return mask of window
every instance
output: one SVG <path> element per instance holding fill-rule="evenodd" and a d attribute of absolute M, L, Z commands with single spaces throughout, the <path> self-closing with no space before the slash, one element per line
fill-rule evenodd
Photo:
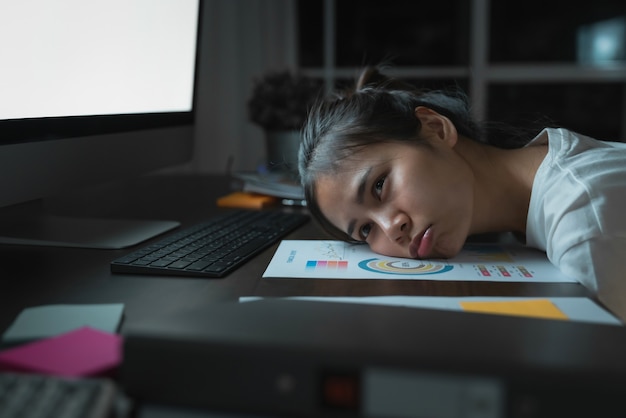
<path fill-rule="evenodd" d="M 520 2 L 477 0 L 441 0 L 433 3 L 407 0 L 390 0 L 383 2 L 372 0 L 298 0 L 299 47 L 299 64 L 303 71 L 324 79 L 328 86 L 344 85 L 346 81 L 355 77 L 364 65 L 385 61 L 391 63 L 390 74 L 425 87 L 460 86 L 469 93 L 476 118 L 522 124 L 527 121 L 547 116 L 557 124 L 601 139 L 626 140 L 626 7 L 623 0 L 597 0 L 582 7 L 573 6 L 568 0 L 527 0 Z"/>

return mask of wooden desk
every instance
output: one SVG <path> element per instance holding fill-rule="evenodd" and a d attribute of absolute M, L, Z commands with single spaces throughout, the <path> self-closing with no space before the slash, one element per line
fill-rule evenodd
<path fill-rule="evenodd" d="M 278 244 L 277 243 L 225 278 L 215 279 L 115 274 L 110 273 L 110 261 L 136 249 L 103 250 L 5 245 L 0 247 L 1 278 L 0 283 L 0 333 L 4 331 L 25 307 L 52 304 L 124 303 L 125 311 L 121 332 L 143 327 L 152 320 L 162 326 L 163 318 L 175 321 L 180 312 L 197 309 L 203 311 L 234 306 L 218 302 L 235 301 L 241 296 L 339 295 L 343 296 L 374 295 L 488 296 L 592 296 L 582 285 L 571 283 L 446 282 L 423 280 L 363 280 L 265 279 L 261 277 Z M 507 343 L 501 351 L 516 364 L 525 364 L 528 355 L 541 364 L 573 364 L 593 375 L 598 367 L 617 375 L 618 385 L 599 380 L 621 394 L 624 386 L 624 362 L 618 364 L 610 359 L 620 359 L 619 352 L 624 340 L 619 328 L 586 326 L 574 328 L 574 324 L 564 323 L 569 332 L 555 332 L 550 321 L 530 327 L 520 324 L 519 319 L 488 316 L 478 319 L 468 314 L 460 319 L 471 322 L 471 326 L 459 325 L 458 318 L 449 318 L 447 327 L 440 316 L 431 320 L 436 311 L 428 310 L 407 323 L 390 318 L 388 324 L 434 332 L 434 338 L 428 338 L 432 352 L 439 352 L 437 344 L 458 347 L 470 358 L 484 356 L 484 346 L 477 343 L 473 349 L 466 344 L 474 329 L 481 332 L 489 348 L 492 343 L 486 336 L 511 336 L 501 340 Z M 218 212 L 215 200 L 231 191 L 228 178 L 216 176 L 145 177 L 122 185 L 106 185 L 47 202 L 47 211 L 54 214 L 97 217 L 178 220 L 185 227 L 197 223 Z M 599 389 L 600 393 L 590 397 L 585 388 L 578 388 L 582 402 L 570 403 L 570 391 L 562 389 L 558 397 L 549 384 L 546 397 L 557 407 L 582 404 L 595 412 L 606 397 L 611 403 L 603 406 L 615 416 L 613 405 L 622 405 Z M 287 237 L 291 239 L 328 238 L 314 223 L 310 222 Z M 365 318 L 366 327 L 375 322 L 369 319 L 383 320 L 390 311 L 380 310 L 372 318 Z M 158 379 L 160 388 L 163 382 L 176 385 L 179 377 Z M 419 330 L 415 347 L 427 350 Z M 461 360 L 458 356 L 443 352 L 444 361 Z M 208 315 L 214 323 L 222 323 L 221 315 Z M 325 308 L 326 321 L 338 316 Z M 511 321 L 517 323 L 519 329 L 509 330 Z M 568 412 L 574 415 L 580 412 L 576 406 Z M 450 331 L 439 335 L 440 326 Z M 198 322 L 207 324 L 203 315 Z M 614 338 L 603 339 L 607 332 Z M 573 348 L 564 351 L 563 344 Z M 491 327 L 496 321 L 500 327 Z M 419 354 L 413 360 L 422 360 Z M 266 321 L 268 326 L 277 322 Z M 585 412 L 582 416 L 594 416 Z M 459 338 L 466 343 L 458 344 Z M 355 337 L 346 333 L 348 339 Z M 442 313 L 446 317 L 453 313 Z M 408 331 L 404 335 L 414 335 Z"/>
<path fill-rule="evenodd" d="M 0 247 L 0 260 L 2 267 L 0 290 L 0 331 L 4 331 L 23 308 L 44 304 L 101 303 L 125 303 L 124 327 L 157 314 L 224 301 L 235 301 L 241 296 L 339 295 L 343 296 L 386 295 L 475 296 L 592 296 L 582 285 L 570 283 L 443 282 L 424 280 L 323 280 L 261 279 L 262 274 L 276 249 L 276 245 L 269 248 L 251 261 L 225 278 L 213 279 L 115 274 L 110 273 L 109 262 L 133 249 L 119 250 L 104 250 L 16 246 L 5 245 Z M 217 212 L 216 198 L 231 191 L 230 179 L 222 176 L 151 176 L 122 184 L 106 185 L 47 202 L 47 209 L 54 213 L 82 216 L 177 220 L 182 222 L 182 227 L 189 226 Z M 287 239 L 310 239 L 327 237 L 313 221 L 291 234 Z"/>

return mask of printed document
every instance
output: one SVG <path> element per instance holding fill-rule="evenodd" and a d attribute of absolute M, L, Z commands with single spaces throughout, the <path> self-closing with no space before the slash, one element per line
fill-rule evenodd
<path fill-rule="evenodd" d="M 544 252 L 516 244 L 498 244 L 468 243 L 456 257 L 449 259 L 434 259 L 424 260 L 391 257 L 380 255 L 370 250 L 368 246 L 331 240 L 282 240 L 262 277 L 341 279 L 385 279 L 469 281 L 542 282 L 576 282 L 576 280 L 565 275 L 548 260 Z"/>

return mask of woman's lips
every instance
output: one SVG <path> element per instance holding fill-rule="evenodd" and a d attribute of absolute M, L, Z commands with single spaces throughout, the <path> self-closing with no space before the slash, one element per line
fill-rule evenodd
<path fill-rule="evenodd" d="M 432 225 L 431 225 L 421 234 L 416 235 L 409 245 L 409 253 L 411 258 L 423 258 L 427 257 L 431 250 L 434 243 L 434 236 L 432 228 Z"/>

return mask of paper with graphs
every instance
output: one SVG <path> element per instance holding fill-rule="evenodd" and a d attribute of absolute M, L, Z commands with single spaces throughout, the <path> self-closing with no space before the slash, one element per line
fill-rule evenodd
<path fill-rule="evenodd" d="M 561 273 L 559 269 L 552 265 L 543 252 L 520 245 L 510 244 L 466 244 L 460 254 L 451 259 L 420 260 L 383 256 L 372 251 L 365 245 L 358 245 L 332 240 L 282 240 L 262 277 L 342 279 L 382 279 L 476 281 L 541 282 L 576 282 L 576 280 Z"/>

